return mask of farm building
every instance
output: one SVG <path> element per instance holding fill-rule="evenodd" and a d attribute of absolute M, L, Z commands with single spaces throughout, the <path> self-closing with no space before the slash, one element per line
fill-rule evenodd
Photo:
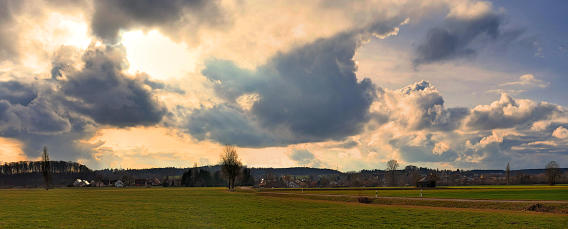
<path fill-rule="evenodd" d="M 92 187 L 104 187 L 105 185 L 106 184 L 102 181 L 92 181 L 91 184 Z"/>
<path fill-rule="evenodd" d="M 156 186 L 161 185 L 161 183 L 159 179 L 154 177 L 155 178 L 143 179 L 135 179 L 135 186 Z"/>
<path fill-rule="evenodd" d="M 88 186 L 91 184 L 86 180 L 77 179 L 73 182 L 73 186 L 76 187 L 83 187 Z"/>
<path fill-rule="evenodd" d="M 147 180 L 145 179 L 135 179 L 135 186 L 147 186 Z"/>
<path fill-rule="evenodd" d="M 436 180 L 429 176 L 427 176 L 417 181 L 416 186 L 417 187 L 423 188 L 430 187 L 436 187 Z"/>
<path fill-rule="evenodd" d="M 149 181 L 149 182 L 152 186 L 156 186 L 161 185 L 161 183 L 159 179 L 155 177 L 153 179 L 152 177 Z"/>
<path fill-rule="evenodd" d="M 120 180 L 118 180 L 114 183 L 115 187 L 120 188 L 124 187 L 124 183 Z"/>

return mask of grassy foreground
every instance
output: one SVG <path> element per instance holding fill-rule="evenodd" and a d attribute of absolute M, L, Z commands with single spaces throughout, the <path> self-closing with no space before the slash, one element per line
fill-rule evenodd
<path fill-rule="evenodd" d="M 227 193 L 223 189 L 207 188 L 134 188 L 120 189 L 106 188 L 107 189 L 55 189 L 47 191 L 39 189 L 9 190 L 0 190 L 0 228 L 143 228 L 187 228 L 204 227 L 208 228 L 279 227 L 289 228 L 308 227 L 340 228 L 349 227 L 386 228 L 411 227 L 432 228 L 436 227 L 463 228 L 567 228 L 568 219 L 567 215 L 504 212 L 485 212 L 469 210 L 454 210 L 361 204 L 288 198 L 279 198 L 258 196 L 253 193 Z"/>

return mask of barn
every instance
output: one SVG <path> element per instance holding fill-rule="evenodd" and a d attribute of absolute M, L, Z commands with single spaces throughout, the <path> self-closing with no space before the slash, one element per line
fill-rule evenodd
<path fill-rule="evenodd" d="M 431 178 L 430 176 L 427 176 L 417 181 L 416 187 L 421 188 L 431 188 L 436 187 L 436 180 Z"/>

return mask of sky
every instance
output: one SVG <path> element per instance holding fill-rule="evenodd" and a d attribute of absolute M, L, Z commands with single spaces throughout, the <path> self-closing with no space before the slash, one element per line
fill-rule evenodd
<path fill-rule="evenodd" d="M 38 159 L 43 146 L 47 147 L 52 160 L 76 161 L 95 169 L 114 168 L 186 167 L 218 164 L 224 145 L 236 145 L 243 164 L 252 167 L 281 167 L 304 166 L 352 171 L 364 169 L 385 169 L 387 161 L 394 159 L 400 164 L 445 169 L 504 169 L 509 162 L 512 169 L 543 168 L 547 162 L 555 160 L 562 167 L 568 167 L 568 17 L 568 2 L 455 0 L 370 0 L 366 1 L 324 0 L 319 1 L 193 0 L 154 1 L 150 0 L 55 0 L 0 0 L 0 162 Z"/>

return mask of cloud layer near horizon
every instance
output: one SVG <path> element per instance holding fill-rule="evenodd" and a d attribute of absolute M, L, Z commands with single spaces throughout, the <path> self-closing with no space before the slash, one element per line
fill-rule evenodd
<path fill-rule="evenodd" d="M 215 162 L 222 144 L 233 144 L 243 148 L 245 158 L 258 164 L 317 166 L 341 165 L 344 170 L 382 167 L 385 161 L 396 159 L 403 163 L 438 167 L 499 168 L 509 161 L 520 167 L 540 167 L 549 159 L 568 164 L 568 115 L 565 107 L 532 99 L 521 99 L 526 92 L 550 87 L 551 83 L 540 78 L 547 73 L 512 73 L 509 79 L 494 79 L 498 88 L 482 88 L 480 92 L 502 92 L 497 99 L 484 105 L 447 107 L 447 99 L 429 78 L 415 78 L 394 88 L 387 88 L 359 72 L 358 52 L 374 43 L 398 41 L 404 32 L 412 34 L 410 42 L 402 41 L 391 48 L 401 52 L 407 50 L 404 60 L 393 58 L 392 69 L 408 66 L 418 77 L 436 66 L 468 65 L 462 59 L 474 60 L 487 49 L 523 46 L 529 39 L 524 28 L 511 24 L 506 12 L 485 1 L 433 1 L 425 3 L 390 1 L 352 1 L 274 2 L 286 6 L 276 9 L 261 2 L 180 0 L 168 1 L 22 1 L 0 0 L 0 140 L 18 145 L 28 158 L 36 158 L 43 145 L 47 145 L 56 157 L 65 160 L 79 160 L 94 167 L 116 166 L 115 161 L 137 160 L 131 166 L 158 166 L 169 157 L 206 162 Z M 160 77 L 131 71 L 123 34 L 140 30 L 156 33 L 192 52 L 194 71 L 181 76 Z M 180 156 L 173 148 L 154 143 L 144 133 L 157 136 L 172 135 L 161 141 L 184 142 L 178 146 L 195 150 L 190 157 Z M 445 85 L 463 81 L 474 73 L 462 73 L 438 83 Z M 284 20 L 266 21 L 264 16 L 280 11 Z M 403 30 L 422 27 L 423 33 L 417 35 Z M 144 139 L 140 147 L 132 146 L 132 139 Z M 385 74 L 373 77 L 397 79 L 398 75 Z M 113 132 L 125 139 L 107 139 Z M 375 49 L 377 55 L 387 55 L 387 50 Z M 157 55 L 143 58 L 177 58 Z M 139 138 L 124 136 L 134 132 Z"/>

